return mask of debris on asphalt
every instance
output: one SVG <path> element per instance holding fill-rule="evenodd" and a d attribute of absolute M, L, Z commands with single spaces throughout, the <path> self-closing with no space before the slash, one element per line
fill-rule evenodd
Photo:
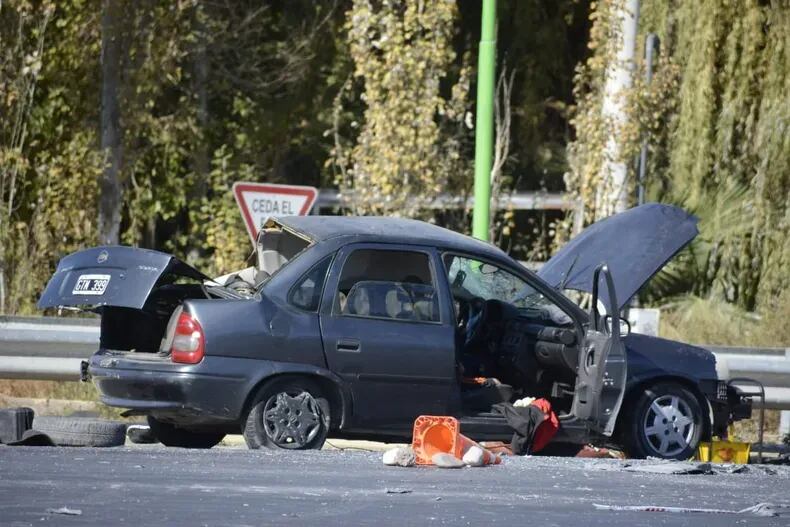
<path fill-rule="evenodd" d="M 46 509 L 46 512 L 50 514 L 77 516 L 82 515 L 82 510 L 78 509 L 71 509 L 65 506 L 57 509 L 51 508 Z"/>
<path fill-rule="evenodd" d="M 386 488 L 385 491 L 386 494 L 409 494 L 413 492 L 413 490 L 412 489 L 400 488 Z"/>
<path fill-rule="evenodd" d="M 467 451 L 462 458 L 463 463 L 469 466 L 477 467 L 482 466 L 486 464 L 486 450 L 478 446 L 471 446 Z M 487 455 L 491 455 L 490 453 Z"/>
<path fill-rule="evenodd" d="M 127 427 L 126 436 L 133 444 L 151 444 L 159 442 L 149 425 L 133 424 Z"/>
<path fill-rule="evenodd" d="M 654 506 L 641 506 L 607 505 L 597 504 L 593 504 L 596 510 L 643 512 L 689 513 L 722 514 L 748 514 L 763 517 L 769 517 L 778 516 L 775 505 L 768 503 L 760 503 L 751 507 L 739 510 L 708 509 L 702 508 L 672 507 Z"/>
<path fill-rule="evenodd" d="M 656 474 L 672 474 L 676 475 L 695 474 L 715 474 L 710 463 L 694 463 L 670 462 L 668 463 L 627 465 L 624 469 L 630 472 L 640 472 Z"/>
<path fill-rule="evenodd" d="M 386 451 L 383 455 L 383 464 L 389 466 L 394 466 L 409 467 L 414 466 L 416 461 L 413 449 L 409 447 L 397 447 Z"/>
<path fill-rule="evenodd" d="M 575 455 L 575 457 L 584 458 L 618 459 L 623 459 L 624 455 L 620 452 L 613 451 L 606 448 L 597 447 L 590 445 L 584 445 Z"/>
<path fill-rule="evenodd" d="M 790 453 L 780 454 L 777 458 L 769 459 L 764 459 L 763 462 L 764 464 L 775 465 L 790 465 Z"/>
<path fill-rule="evenodd" d="M 445 452 L 441 452 L 433 455 L 431 459 L 432 463 L 439 468 L 454 469 L 463 468 L 467 465 L 464 461 L 457 458 L 453 455 Z"/>

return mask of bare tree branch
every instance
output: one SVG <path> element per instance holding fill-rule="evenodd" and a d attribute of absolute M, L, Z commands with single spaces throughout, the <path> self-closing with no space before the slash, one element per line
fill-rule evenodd
<path fill-rule="evenodd" d="M 507 63 L 503 62 L 502 68 L 497 82 L 495 94 L 495 134 L 494 157 L 490 176 L 491 192 L 491 201 L 489 222 L 490 234 L 489 239 L 495 240 L 496 225 L 495 218 L 499 208 L 499 204 L 502 187 L 502 168 L 508 159 L 510 146 L 511 113 L 511 96 L 515 73 L 515 69 L 508 73 Z"/>

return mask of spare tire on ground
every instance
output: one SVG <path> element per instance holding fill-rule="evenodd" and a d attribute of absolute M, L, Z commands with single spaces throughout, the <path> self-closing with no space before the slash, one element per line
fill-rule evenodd
<path fill-rule="evenodd" d="M 62 446 L 78 446 L 105 447 L 120 446 L 125 443 L 126 424 L 108 420 L 76 417 L 43 417 L 35 416 L 32 429 L 44 433 L 50 437 L 55 445 Z"/>

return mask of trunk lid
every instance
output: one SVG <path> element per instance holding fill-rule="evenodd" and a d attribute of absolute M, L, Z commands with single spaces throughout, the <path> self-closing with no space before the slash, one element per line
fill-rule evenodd
<path fill-rule="evenodd" d="M 614 283 L 620 310 L 627 304 L 643 285 L 698 234 L 696 217 L 675 206 L 653 203 L 636 207 L 594 223 L 569 242 L 539 270 L 538 276 L 556 288 L 592 292 L 593 274 L 599 264 L 606 263 L 609 267 Z M 600 295 L 607 306 L 609 301 L 607 292 L 604 288 Z"/>
<path fill-rule="evenodd" d="M 38 303 L 38 308 L 67 307 L 94 309 L 107 306 L 142 310 L 157 284 L 182 277 L 203 281 L 210 279 L 192 267 L 170 255 L 156 251 L 122 246 L 105 246 L 92 248 L 73 253 L 61 259 L 55 272 L 46 287 Z"/>

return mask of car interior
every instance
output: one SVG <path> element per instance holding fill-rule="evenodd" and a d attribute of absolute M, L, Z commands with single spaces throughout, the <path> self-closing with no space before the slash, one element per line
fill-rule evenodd
<path fill-rule="evenodd" d="M 388 251 L 360 249 L 352 253 L 344 264 L 335 301 L 335 313 L 345 315 L 404 320 L 420 322 L 436 322 L 440 321 L 438 302 L 427 254 L 407 251 Z"/>
<path fill-rule="evenodd" d="M 580 340 L 571 317 L 521 278 L 492 264 L 459 255 L 446 254 L 444 263 L 453 296 L 456 320 L 456 362 L 460 384 L 463 414 L 472 416 L 490 414 L 492 405 L 501 402 L 511 402 L 526 396 L 548 398 L 558 413 L 568 412 L 572 402 Z M 334 303 L 334 313 L 344 315 L 421 322 L 439 322 L 439 306 L 428 254 L 418 252 L 371 249 L 360 249 L 353 252 L 344 263 Z"/>
<path fill-rule="evenodd" d="M 456 311 L 457 322 L 456 339 L 457 360 L 462 378 L 462 402 L 465 415 L 488 414 L 491 405 L 500 402 L 511 402 L 525 396 L 549 398 L 558 414 L 569 412 L 572 401 L 580 340 L 570 316 L 539 292 L 515 275 L 492 264 L 457 255 L 447 254 L 444 259 Z"/>

